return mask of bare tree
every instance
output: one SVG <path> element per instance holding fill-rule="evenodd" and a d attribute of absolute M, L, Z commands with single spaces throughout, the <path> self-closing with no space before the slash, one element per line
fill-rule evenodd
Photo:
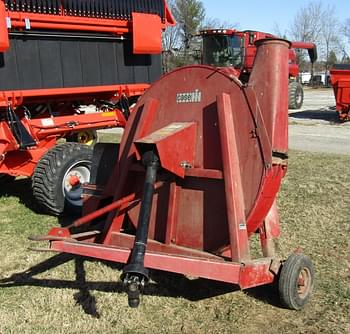
<path fill-rule="evenodd" d="M 163 34 L 162 42 L 163 46 L 163 55 L 162 59 L 163 63 L 163 71 L 166 72 L 170 71 L 172 68 L 171 64 L 172 60 L 175 56 L 177 51 L 181 48 L 182 43 L 181 36 L 180 27 L 177 23 L 175 26 L 169 26 Z M 175 0 L 168 0 L 167 2 L 171 11 L 173 11 L 175 7 Z"/>
<path fill-rule="evenodd" d="M 301 7 L 294 18 L 289 33 L 291 39 L 296 40 L 315 43 L 318 49 L 318 53 L 321 55 L 324 62 L 324 67 L 326 75 L 328 74 L 329 65 L 328 62 L 331 51 L 337 52 L 337 50 L 341 50 L 341 35 L 339 22 L 335 14 L 335 6 L 329 6 L 325 7 L 321 1 L 313 1 Z M 298 56 L 301 67 L 305 67 L 305 53 L 301 54 L 299 51 Z M 311 69 L 311 73 L 313 76 L 313 66 Z"/>
<path fill-rule="evenodd" d="M 322 24 L 322 42 L 324 50 L 323 49 L 325 61 L 325 77 L 327 78 L 330 65 L 330 56 L 332 52 L 335 54 L 335 51 L 340 48 L 341 40 L 341 27 L 337 18 L 335 14 L 335 7 L 328 6 L 324 11 L 323 19 Z"/>
<path fill-rule="evenodd" d="M 201 0 L 169 0 L 168 4 L 177 23 L 175 27 L 171 27 L 167 29 L 163 36 L 163 68 L 166 72 L 176 67 L 197 61 L 196 52 L 192 49 L 193 41 L 195 41 L 195 37 L 203 23 L 205 15 L 205 10 Z"/>
<path fill-rule="evenodd" d="M 343 25 L 342 30 L 343 34 L 347 39 L 349 43 L 350 41 L 350 18 L 348 18 Z"/>
<path fill-rule="evenodd" d="M 180 47 L 181 41 L 180 30 L 180 26 L 176 24 L 175 26 L 169 26 L 163 34 L 163 49 L 167 51 L 168 50 L 172 50 Z M 168 0 L 167 2 L 169 7 L 171 11 L 174 11 L 175 7 L 175 0 Z"/>
<path fill-rule="evenodd" d="M 323 14 L 324 16 L 322 1 L 315 1 L 301 7 L 294 18 L 289 33 L 291 39 L 294 40 L 308 42 L 312 42 L 316 44 L 316 45 L 320 45 L 321 40 L 320 40 L 322 29 L 322 22 L 324 21 Z M 297 55 L 299 65 L 301 69 L 306 69 L 305 52 L 298 50 Z M 314 68 L 312 63 L 311 70 L 311 77 L 313 77 Z"/>
<path fill-rule="evenodd" d="M 318 1 L 319 2 L 311 2 L 305 6 L 301 7 L 294 18 L 291 28 L 289 32 L 292 39 L 302 41 L 313 42 L 319 44 L 322 30 L 322 25 L 324 21 L 324 12 L 322 2 Z"/>
<path fill-rule="evenodd" d="M 283 33 L 281 28 L 277 22 L 274 22 L 272 29 L 272 33 L 276 36 L 280 38 L 288 39 L 287 38 L 288 32 L 286 29 Z"/>
<path fill-rule="evenodd" d="M 234 23 L 226 21 L 223 21 L 219 19 L 215 18 L 206 17 L 201 28 L 201 29 L 205 30 L 206 29 L 236 29 L 239 27 L 239 23 L 237 22 Z"/>
<path fill-rule="evenodd" d="M 342 36 L 346 38 L 348 45 L 350 42 L 350 18 L 349 18 L 342 24 L 341 28 Z M 345 43 L 341 43 L 340 45 L 341 61 L 344 63 L 350 63 L 350 57 L 346 49 L 347 49 Z"/>

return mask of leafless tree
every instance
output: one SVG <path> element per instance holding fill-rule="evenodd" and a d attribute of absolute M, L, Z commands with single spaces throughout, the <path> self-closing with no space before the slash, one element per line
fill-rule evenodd
<path fill-rule="evenodd" d="M 339 22 L 335 13 L 335 7 L 328 6 L 324 11 L 322 26 L 322 42 L 324 50 L 323 50 L 325 61 L 325 73 L 327 78 L 328 74 L 330 57 L 331 52 L 335 53 L 340 48 L 341 40 L 341 26 Z"/>
<path fill-rule="evenodd" d="M 216 18 L 206 17 L 202 26 L 201 29 L 205 30 L 206 29 L 236 29 L 239 27 L 239 23 L 237 22 L 234 23 L 226 21 L 223 21 Z"/>
<path fill-rule="evenodd" d="M 286 30 L 283 32 L 280 26 L 277 22 L 274 22 L 272 29 L 272 34 L 273 34 L 278 37 L 281 38 L 288 39 L 287 34 L 288 36 L 288 31 Z"/>
<path fill-rule="evenodd" d="M 180 26 L 176 24 L 175 26 L 171 26 L 167 28 L 165 32 L 163 34 L 163 50 L 166 51 L 171 51 L 180 47 L 181 43 L 180 28 Z M 175 1 L 173 0 L 168 0 L 167 2 L 171 10 L 173 9 L 175 5 Z"/>
<path fill-rule="evenodd" d="M 202 25 L 205 15 L 205 10 L 203 4 L 200 0 L 169 0 L 168 4 L 177 23 L 176 26 L 167 29 L 163 36 L 163 67 L 166 72 L 178 66 L 193 62 L 193 53 L 190 49 L 193 40 Z"/>
<path fill-rule="evenodd" d="M 313 1 L 301 7 L 294 18 L 289 33 L 289 39 L 316 43 L 318 50 L 318 54 L 321 55 L 325 65 L 325 71 L 328 72 L 328 61 L 331 50 L 335 52 L 341 49 L 341 40 L 340 25 L 335 13 L 335 7 L 330 5 L 326 6 L 320 1 Z M 304 55 L 299 53 L 298 55 L 301 64 L 304 64 Z M 313 72 L 313 67 L 310 71 Z"/>
<path fill-rule="evenodd" d="M 182 40 L 181 39 L 180 27 L 177 23 L 175 26 L 171 26 L 167 28 L 163 34 L 162 42 L 163 46 L 163 55 L 162 59 L 163 63 L 163 71 L 168 72 L 172 68 L 171 64 L 171 60 L 175 55 L 176 53 L 181 47 Z M 167 2 L 171 11 L 175 8 L 175 0 L 168 0 Z"/>
<path fill-rule="evenodd" d="M 350 18 L 348 18 L 344 23 L 342 29 L 343 34 L 347 39 L 350 44 Z"/>
<path fill-rule="evenodd" d="M 322 31 L 322 25 L 324 21 L 324 12 L 322 2 L 318 1 L 319 2 L 312 2 L 300 8 L 293 20 L 289 33 L 292 39 L 301 41 L 305 41 L 310 42 L 319 43 Z"/>
<path fill-rule="evenodd" d="M 350 18 L 349 18 L 342 24 L 341 29 L 341 31 L 344 38 L 345 36 L 346 41 L 345 42 L 340 44 L 340 50 L 342 62 L 350 63 L 350 56 L 348 53 L 347 49 L 346 44 L 349 45 L 350 43 Z"/>

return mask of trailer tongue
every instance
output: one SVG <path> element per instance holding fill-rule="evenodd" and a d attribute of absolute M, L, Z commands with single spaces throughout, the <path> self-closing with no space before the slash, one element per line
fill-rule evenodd
<path fill-rule="evenodd" d="M 122 279 L 126 286 L 130 306 L 138 307 L 142 290 L 149 280 L 149 269 L 162 270 L 236 284 L 243 289 L 272 283 L 278 279 L 281 298 L 284 305 L 292 309 L 301 309 L 309 299 L 312 291 L 314 270 L 310 261 L 304 254 L 294 253 L 284 263 L 275 252 L 274 241 L 281 234 L 276 201 L 276 197 L 287 169 L 288 131 L 288 42 L 282 39 L 259 40 L 257 55 L 248 84 L 244 85 L 228 70 L 204 66 L 191 66 L 175 70 L 158 81 L 141 97 L 126 127 L 119 151 L 116 164 L 109 145 L 97 148 L 95 154 L 105 164 L 99 164 L 100 177 L 96 175 L 85 191 L 85 216 L 66 228 L 54 228 L 45 236 L 32 239 L 50 241 L 50 250 L 92 257 L 126 264 L 123 270 Z M 254 259 L 251 254 L 251 237 L 257 233 L 260 237 L 262 257 Z M 109 170 L 109 180 L 105 176 L 105 170 Z"/>

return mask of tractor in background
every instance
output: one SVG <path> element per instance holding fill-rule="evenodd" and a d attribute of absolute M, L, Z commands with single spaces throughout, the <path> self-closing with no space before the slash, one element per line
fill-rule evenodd
<path fill-rule="evenodd" d="M 242 31 L 227 29 L 213 29 L 201 31 L 202 41 L 202 64 L 218 67 L 233 67 L 237 72 L 238 76 L 242 82 L 248 82 L 252 70 L 256 55 L 257 50 L 255 44 L 257 40 L 268 38 L 276 38 L 272 34 L 250 30 Z M 315 43 L 301 42 L 292 42 L 292 47 L 289 51 L 289 109 L 301 109 L 304 97 L 303 87 L 296 79 L 299 74 L 299 67 L 297 63 L 297 57 L 295 49 L 307 49 L 312 65 L 317 59 L 317 49 Z"/>

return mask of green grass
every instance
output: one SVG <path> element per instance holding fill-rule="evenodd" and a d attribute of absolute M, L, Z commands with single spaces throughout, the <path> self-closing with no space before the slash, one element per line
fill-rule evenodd
<path fill-rule="evenodd" d="M 30 182 L 18 179 L 13 185 L 0 188 L 0 333 L 199 333 L 350 333 L 350 257 L 349 253 L 350 207 L 350 176 L 349 171 L 350 157 L 291 152 L 289 171 L 278 200 L 281 215 L 283 235 L 278 243 L 279 252 L 284 258 L 299 245 L 312 259 L 316 268 L 316 290 L 311 301 L 304 310 L 297 312 L 281 308 L 271 288 L 263 287 L 243 292 L 235 289 L 228 285 L 204 280 L 190 279 L 182 276 L 155 272 L 139 309 L 128 309 L 126 296 L 118 280 L 120 273 L 116 265 L 62 255 L 39 253 L 27 249 L 34 244 L 27 239 L 28 235 L 44 234 L 50 228 L 58 225 L 58 219 L 37 213 L 37 209 L 30 195 Z"/>

